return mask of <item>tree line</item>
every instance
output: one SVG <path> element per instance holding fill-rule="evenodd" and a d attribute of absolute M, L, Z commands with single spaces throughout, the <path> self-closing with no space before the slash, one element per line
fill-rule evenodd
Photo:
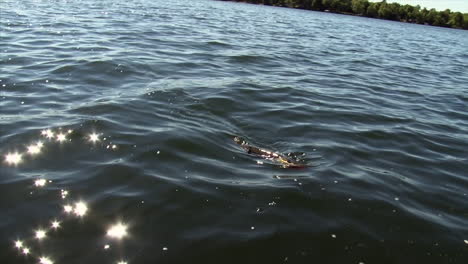
<path fill-rule="evenodd" d="M 322 11 L 345 14 L 356 15 L 375 18 L 421 24 L 444 27 L 464 29 L 468 29 L 468 13 L 453 12 L 449 9 L 442 11 L 438 11 L 434 9 L 421 8 L 419 5 L 414 6 L 410 5 L 402 5 L 398 3 L 389 3 L 385 0 L 381 2 L 370 2 L 367 0 L 233 0 L 239 2 L 246 2 L 250 3 L 304 9 L 309 10 Z"/>

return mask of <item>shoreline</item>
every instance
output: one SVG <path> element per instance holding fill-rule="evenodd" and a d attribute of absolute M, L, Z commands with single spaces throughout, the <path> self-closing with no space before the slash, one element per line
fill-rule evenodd
<path fill-rule="evenodd" d="M 457 29 L 468 30 L 468 13 L 453 12 L 448 9 L 441 11 L 437 11 L 434 9 L 421 8 L 420 6 L 402 5 L 395 3 L 388 3 L 384 0 L 381 2 L 370 2 L 367 0 L 217 0 L 220 1 L 239 2 L 243 3 L 260 5 L 278 7 L 290 8 L 330 13 L 363 17 L 406 23 Z"/>

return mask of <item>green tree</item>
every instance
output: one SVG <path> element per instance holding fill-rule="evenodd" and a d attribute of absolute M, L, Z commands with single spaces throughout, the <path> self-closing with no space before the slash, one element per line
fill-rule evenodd
<path fill-rule="evenodd" d="M 337 3 L 337 11 L 341 12 L 345 12 L 350 13 L 352 12 L 351 3 L 351 1 L 349 0 L 338 0 Z"/>
<path fill-rule="evenodd" d="M 392 3 L 388 5 L 388 7 L 390 10 L 390 12 L 391 14 L 389 19 L 400 21 L 401 20 L 400 11 L 400 4 L 396 3 Z"/>
<path fill-rule="evenodd" d="M 366 16 L 374 18 L 377 18 L 378 16 L 378 11 L 380 7 L 380 3 L 370 2 L 366 12 Z"/>
<path fill-rule="evenodd" d="M 294 8 L 306 9 L 310 9 L 310 0 L 285 0 L 285 2 L 286 6 Z"/>
<path fill-rule="evenodd" d="M 356 14 L 364 15 L 366 12 L 369 5 L 369 2 L 366 0 L 352 0 L 351 3 L 351 7 L 353 12 Z"/>
<path fill-rule="evenodd" d="M 399 9 L 400 5 L 396 3 L 389 4 L 385 1 L 383 1 L 380 6 L 378 10 L 378 17 L 385 19 L 392 20 L 399 20 Z"/>
<path fill-rule="evenodd" d="M 323 10 L 322 0 L 312 0 L 311 7 L 311 9 L 316 10 Z"/>
<path fill-rule="evenodd" d="M 447 24 L 447 20 L 445 20 L 443 16 L 442 17 L 440 13 L 436 13 L 438 14 L 436 15 L 433 23 L 432 24 L 432 25 L 437 26 L 446 26 Z"/>
<path fill-rule="evenodd" d="M 463 29 L 467 29 L 468 31 L 468 13 L 466 13 L 462 16 L 464 16 Z"/>
<path fill-rule="evenodd" d="M 450 20 L 451 16 L 451 14 L 452 14 L 450 9 L 447 9 L 441 12 L 439 12 L 439 13 L 444 20 L 448 22 Z"/>
<path fill-rule="evenodd" d="M 302 0 L 302 8 L 308 10 L 312 9 L 311 8 L 312 0 Z"/>
<path fill-rule="evenodd" d="M 410 14 L 409 15 L 409 19 L 413 22 L 417 22 L 418 18 L 420 15 L 420 7 L 421 6 L 417 5 L 415 6 L 414 6 Z"/>
<path fill-rule="evenodd" d="M 230 0 L 233 1 L 245 1 L 251 3 L 298 8 L 310 10 L 329 10 L 341 13 L 349 13 L 371 17 L 408 22 L 423 24 L 426 23 L 431 25 L 457 28 L 468 29 L 468 14 L 463 14 L 459 12 L 452 12 L 448 9 L 439 12 L 434 9 L 423 9 L 418 5 L 414 6 L 408 5 L 401 5 L 397 3 L 389 3 L 385 0 L 378 2 L 369 2 L 369 0 Z"/>
<path fill-rule="evenodd" d="M 423 9 L 418 13 L 417 18 L 417 23 L 422 24 L 426 23 L 427 22 L 426 18 L 429 12 L 425 7 L 424 9 Z"/>
<path fill-rule="evenodd" d="M 425 14 L 425 22 L 431 25 L 433 25 L 435 21 L 438 14 L 436 10 L 434 8 L 430 10 Z"/>
<path fill-rule="evenodd" d="M 386 2 L 387 1 L 383 1 L 380 6 L 378 10 L 378 17 L 385 19 L 389 19 L 391 15 L 391 12 L 389 6 Z"/>
<path fill-rule="evenodd" d="M 335 10 L 336 6 L 336 0 L 322 0 L 322 4 L 324 8 L 324 9 Z"/>
<path fill-rule="evenodd" d="M 450 18 L 448 22 L 448 24 L 452 27 L 459 28 L 463 28 L 463 26 L 465 21 L 463 14 L 459 12 L 453 12 L 455 13 L 451 13 Z"/>
<path fill-rule="evenodd" d="M 409 21 L 410 19 L 410 15 L 412 12 L 413 6 L 409 5 L 402 5 L 399 7 L 399 11 L 398 11 L 400 19 L 404 20 L 405 21 Z"/>

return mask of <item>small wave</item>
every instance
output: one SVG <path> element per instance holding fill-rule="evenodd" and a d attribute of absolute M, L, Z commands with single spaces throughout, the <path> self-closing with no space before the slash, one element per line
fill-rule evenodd
<path fill-rule="evenodd" d="M 269 60 L 269 58 L 264 56 L 256 55 L 236 55 L 232 56 L 229 56 L 228 58 L 228 62 L 238 64 L 252 64 L 250 63 L 256 64 L 260 64 L 265 62 Z"/>
<path fill-rule="evenodd" d="M 228 43 L 222 41 L 212 40 L 213 41 L 208 41 L 207 44 L 211 46 L 218 47 L 230 47 L 232 46 Z"/>

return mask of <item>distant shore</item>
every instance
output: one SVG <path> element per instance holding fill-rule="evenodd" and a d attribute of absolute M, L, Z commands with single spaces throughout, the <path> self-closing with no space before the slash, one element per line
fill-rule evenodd
<path fill-rule="evenodd" d="M 409 5 L 403 5 L 396 3 L 388 3 L 384 0 L 381 2 L 370 2 L 367 0 L 220 0 L 223 1 L 232 1 L 283 7 L 335 13 L 348 15 L 352 15 L 411 23 L 451 28 L 463 29 L 468 30 L 468 13 L 453 12 L 449 9 L 442 11 L 438 11 L 434 9 L 421 8 L 419 5 L 415 6 Z"/>

